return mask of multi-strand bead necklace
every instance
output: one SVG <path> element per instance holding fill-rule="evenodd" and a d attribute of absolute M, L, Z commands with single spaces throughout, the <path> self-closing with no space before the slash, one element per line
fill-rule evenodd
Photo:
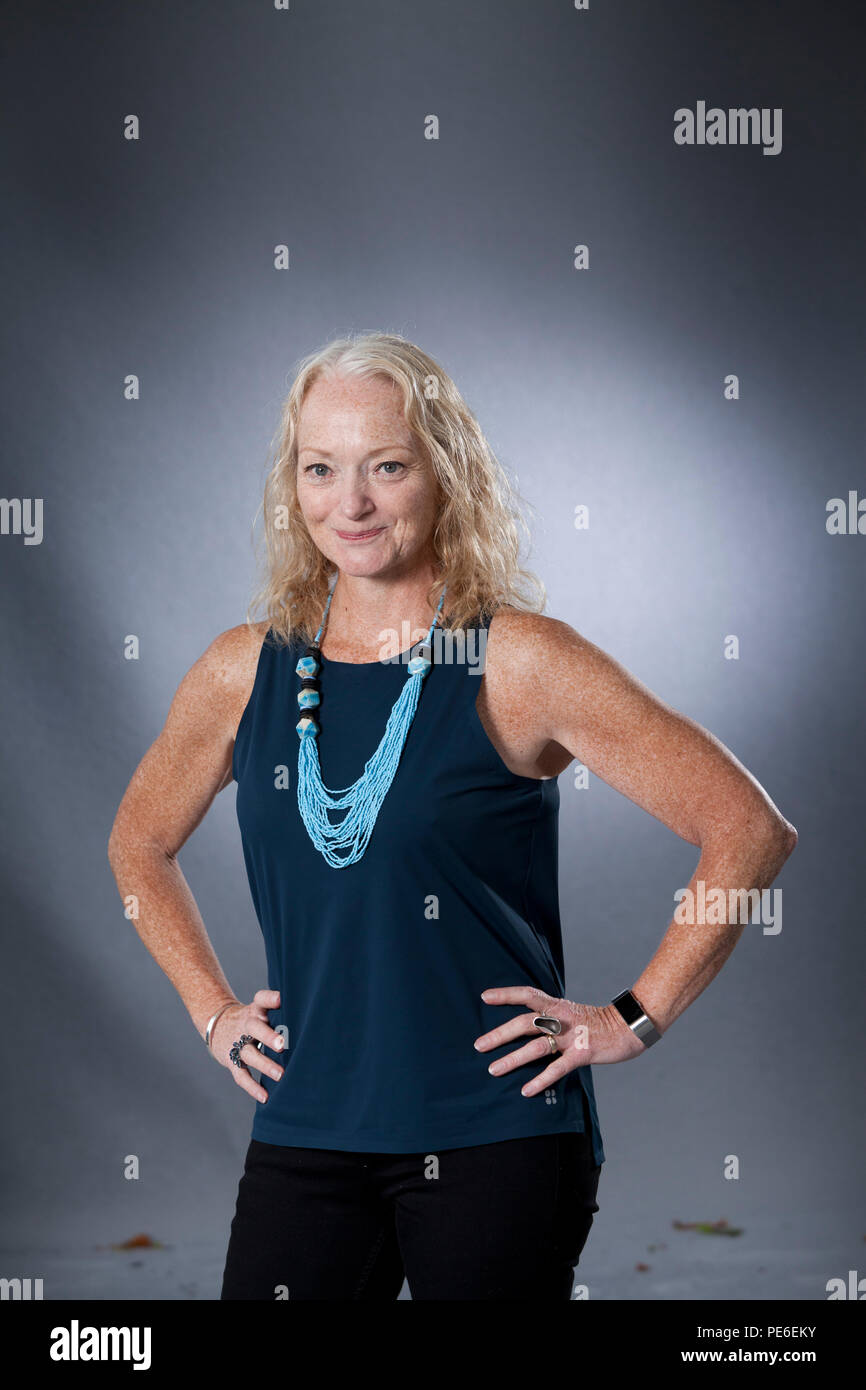
<path fill-rule="evenodd" d="M 299 737 L 297 793 L 299 810 L 313 843 L 332 867 L 343 868 L 357 862 L 364 854 L 383 801 L 393 781 L 418 704 L 423 682 L 432 666 L 432 639 L 445 596 L 444 588 L 427 637 L 407 664 L 407 680 L 391 712 L 380 744 L 355 783 L 346 789 L 332 790 L 323 785 L 317 742 L 320 731 L 315 715 L 321 702 L 320 679 L 322 654 L 319 645 L 334 590 L 332 586 L 313 644 L 307 647 L 295 669 L 302 681 L 298 697 L 301 717 L 296 727 Z M 328 818 L 331 810 L 347 810 L 347 815 L 336 825 Z"/>

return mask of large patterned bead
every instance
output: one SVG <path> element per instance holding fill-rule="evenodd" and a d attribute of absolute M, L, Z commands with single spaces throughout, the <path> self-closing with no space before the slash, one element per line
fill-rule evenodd
<path fill-rule="evenodd" d="M 407 667 L 409 675 L 421 674 L 425 676 L 432 666 L 432 651 L 429 643 L 426 642 L 419 647 L 416 655 L 409 660 Z"/>
<path fill-rule="evenodd" d="M 299 676 L 304 677 L 312 678 L 316 676 L 320 668 L 318 663 L 314 656 L 307 654 L 298 661 L 296 668 L 296 672 Z M 308 652 L 314 649 L 308 649 Z"/>
<path fill-rule="evenodd" d="M 308 714 L 304 714 L 296 726 L 296 729 L 301 739 L 318 736 L 319 728 L 315 720 Z"/>
<path fill-rule="evenodd" d="M 301 709 L 307 709 L 315 707 L 320 704 L 320 694 L 318 690 L 314 688 L 302 688 L 297 697 L 298 704 Z"/>

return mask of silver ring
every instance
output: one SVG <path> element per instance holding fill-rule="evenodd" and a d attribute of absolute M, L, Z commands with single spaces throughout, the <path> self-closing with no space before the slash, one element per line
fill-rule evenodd
<path fill-rule="evenodd" d="M 557 1019 L 550 1016 L 539 1015 L 533 1018 L 533 1025 L 540 1031 L 548 1034 L 559 1035 L 562 1030 L 562 1023 Z"/>

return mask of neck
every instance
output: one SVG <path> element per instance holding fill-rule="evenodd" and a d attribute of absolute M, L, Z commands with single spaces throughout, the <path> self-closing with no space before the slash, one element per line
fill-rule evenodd
<path fill-rule="evenodd" d="M 336 659 L 346 653 L 350 659 L 372 656 L 395 655 L 427 634 L 435 616 L 438 595 L 432 607 L 426 596 L 436 571 L 430 566 L 399 579 L 347 575 L 339 572 L 320 644 L 324 654 Z M 439 617 L 441 623 L 446 611 L 447 593 Z"/>

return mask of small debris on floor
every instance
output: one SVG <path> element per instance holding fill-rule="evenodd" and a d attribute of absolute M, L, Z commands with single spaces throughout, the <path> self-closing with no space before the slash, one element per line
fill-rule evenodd
<path fill-rule="evenodd" d="M 160 1249 L 165 1248 L 163 1243 L 155 1240 L 149 1235 L 145 1233 L 141 1233 L 131 1237 L 121 1244 L 112 1244 L 109 1248 L 121 1251 L 148 1248 Z"/>
<path fill-rule="evenodd" d="M 730 1226 L 726 1219 L 722 1218 L 715 1222 L 684 1222 L 673 1219 L 672 1224 L 675 1229 L 682 1230 L 692 1230 L 708 1234 L 721 1234 L 731 1236 L 737 1236 L 743 1233 L 743 1229 Z"/>

